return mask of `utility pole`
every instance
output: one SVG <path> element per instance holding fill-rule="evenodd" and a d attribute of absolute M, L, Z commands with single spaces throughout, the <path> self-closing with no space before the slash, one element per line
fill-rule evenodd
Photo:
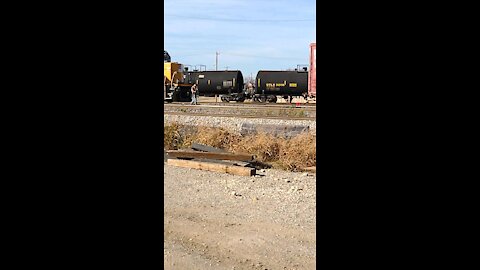
<path fill-rule="evenodd" d="M 216 63 L 215 68 L 217 72 L 218 70 L 218 57 L 219 53 L 217 51 L 216 53 Z"/>

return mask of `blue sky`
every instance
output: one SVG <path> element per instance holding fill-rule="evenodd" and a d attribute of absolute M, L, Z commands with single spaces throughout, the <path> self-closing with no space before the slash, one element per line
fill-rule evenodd
<path fill-rule="evenodd" d="M 164 47 L 169 53 L 174 61 L 190 65 L 206 65 L 208 70 L 215 70 L 215 51 L 219 52 L 219 70 L 223 70 L 228 66 L 229 70 L 241 70 L 244 76 L 256 76 L 257 70 L 283 70 L 309 64 L 309 44 L 316 41 L 316 0 L 164 0 Z"/>

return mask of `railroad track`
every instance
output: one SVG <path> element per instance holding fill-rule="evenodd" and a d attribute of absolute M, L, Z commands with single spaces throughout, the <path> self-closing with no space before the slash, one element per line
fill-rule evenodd
<path fill-rule="evenodd" d="M 164 107 L 183 107 L 187 106 L 205 108 L 222 108 L 235 107 L 241 109 L 243 108 L 248 109 L 256 108 L 263 109 L 291 109 L 300 108 L 312 110 L 316 110 L 316 104 L 311 104 L 307 103 L 299 105 L 293 104 L 271 103 L 272 104 L 252 103 L 223 103 L 207 102 L 203 102 L 198 105 L 192 105 L 188 102 L 183 103 L 166 103 Z"/>
<path fill-rule="evenodd" d="M 285 115 L 279 116 L 273 116 L 251 115 L 246 115 L 224 114 L 217 114 L 213 115 L 210 113 L 199 113 L 177 112 L 164 112 L 164 115 L 170 115 L 191 116 L 199 116 L 218 117 L 239 118 L 246 118 L 253 119 L 251 118 L 264 119 L 286 120 L 299 120 L 316 121 L 316 117 L 305 117 L 283 116 Z"/>
<path fill-rule="evenodd" d="M 247 106 L 251 105 L 260 106 L 296 106 L 296 104 L 299 104 L 299 106 L 308 106 L 312 107 L 316 106 L 316 103 L 298 103 L 294 102 L 290 103 L 269 103 L 249 102 L 230 102 L 228 103 L 224 102 L 206 101 L 202 101 L 202 103 L 207 103 L 220 104 L 230 106 Z"/>

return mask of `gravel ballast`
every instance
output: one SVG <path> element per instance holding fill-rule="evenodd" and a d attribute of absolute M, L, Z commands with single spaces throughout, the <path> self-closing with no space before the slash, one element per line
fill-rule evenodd
<path fill-rule="evenodd" d="M 164 114 L 164 120 L 165 126 L 174 123 L 189 126 L 221 127 L 232 132 L 240 134 L 242 130 L 242 125 L 246 124 L 263 126 L 261 125 L 296 126 L 303 126 L 308 127 L 308 130 L 311 134 L 316 135 L 316 120 L 304 120 L 272 119 L 252 118 L 230 117 L 201 116 L 172 115 Z"/>
<path fill-rule="evenodd" d="M 260 117 L 278 117 L 282 116 L 289 117 L 305 117 L 316 118 L 316 112 L 315 108 L 261 108 L 239 107 L 229 106 L 231 107 L 227 107 L 200 105 L 202 106 L 172 106 L 164 108 L 164 113 L 171 113 L 169 114 L 178 113 L 201 114 L 220 115 L 218 114 L 227 115 L 237 116 L 248 115 L 254 115 Z"/>

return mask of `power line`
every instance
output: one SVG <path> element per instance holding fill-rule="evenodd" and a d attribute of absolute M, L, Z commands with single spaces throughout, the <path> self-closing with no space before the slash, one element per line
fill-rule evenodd
<path fill-rule="evenodd" d="M 263 19 L 239 19 L 221 18 L 199 17 L 192 16 L 178 15 L 165 15 L 165 17 L 176 18 L 185 19 L 202 20 L 213 21 L 234 22 L 278 22 L 301 22 L 314 21 L 317 19 Z"/>
<path fill-rule="evenodd" d="M 257 55 L 245 54 L 237 53 L 221 52 L 222 55 L 230 56 L 245 57 L 249 58 L 270 59 L 284 60 L 297 61 L 305 61 L 305 59 L 296 58 L 292 57 L 270 56 L 261 55 Z M 210 56 L 213 54 L 211 53 L 199 53 L 195 54 L 189 54 L 183 55 L 181 54 L 176 56 L 177 60 L 178 58 L 182 58 L 194 56 Z M 219 52 L 215 52 L 215 69 L 218 69 L 218 55 L 221 55 L 220 54 Z"/>
<path fill-rule="evenodd" d="M 300 60 L 299 58 L 283 57 L 271 56 L 267 56 L 261 55 L 263 56 L 257 55 L 241 54 L 235 53 L 231 53 L 225 52 L 222 54 L 227 55 L 237 56 L 244 57 L 261 58 L 277 59 L 292 60 Z"/>
<path fill-rule="evenodd" d="M 181 55 L 178 56 L 182 57 L 187 57 L 198 56 L 211 55 L 211 53 L 198 53 L 197 54 L 193 54 Z"/>

